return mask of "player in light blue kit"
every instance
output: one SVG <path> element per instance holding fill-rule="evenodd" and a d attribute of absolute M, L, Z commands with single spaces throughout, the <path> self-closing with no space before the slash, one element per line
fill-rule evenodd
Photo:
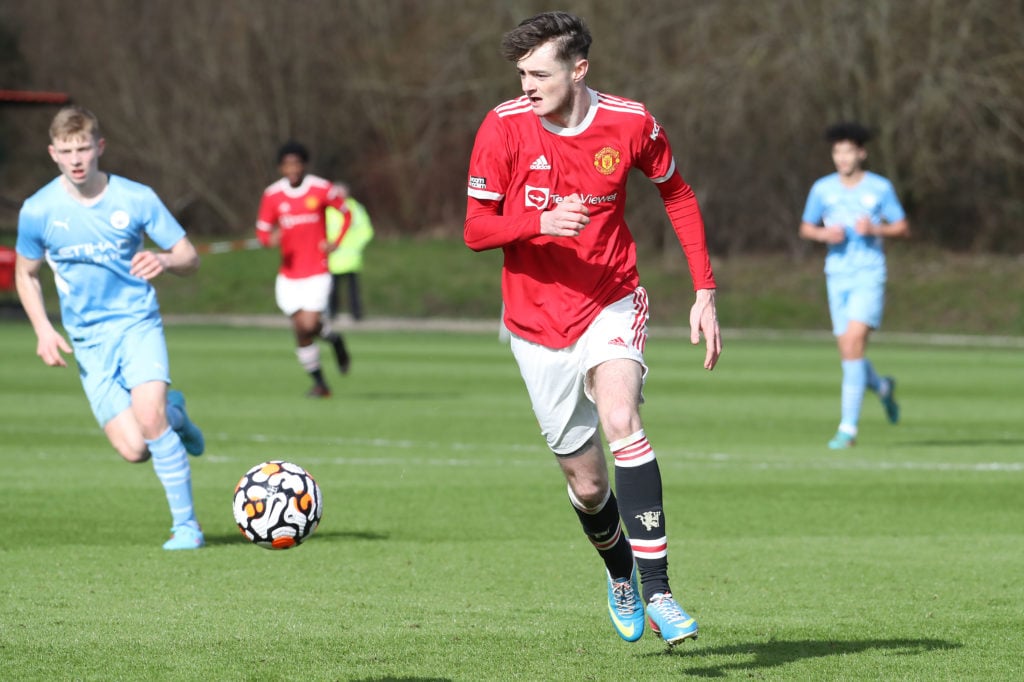
<path fill-rule="evenodd" d="M 170 381 L 167 349 L 155 291 L 149 281 L 166 271 L 185 276 L 198 269 L 198 254 L 180 226 L 150 187 L 99 170 L 99 160 L 105 146 L 96 117 L 83 107 L 71 106 L 60 110 L 51 123 L 49 153 L 61 174 L 25 201 L 19 216 L 16 267 L 16 290 L 37 337 L 37 354 L 49 367 L 67 366 L 63 353 L 74 352 L 82 384 L 96 419 L 119 454 L 129 462 L 143 462 L 152 457 L 154 469 L 164 487 L 172 516 L 172 537 L 162 545 L 167 550 L 197 549 L 205 542 L 194 512 L 188 454 L 199 455 L 205 450 L 202 432 L 189 420 L 180 391 L 167 391 Z M 39 275 L 44 258 L 53 271 L 60 301 L 62 322 L 71 344 L 54 328 L 47 316 Z M 146 235 L 163 251 L 142 250 Z"/>
<path fill-rule="evenodd" d="M 858 123 L 839 123 L 826 131 L 836 172 L 818 179 L 810 190 L 799 231 L 801 238 L 828 244 L 825 269 L 829 305 L 833 328 L 842 362 L 841 419 L 837 432 L 829 443 L 831 449 L 844 449 L 854 446 L 865 389 L 869 389 L 879 396 L 891 424 L 899 420 L 899 407 L 895 399 L 895 380 L 891 377 L 880 377 L 865 355 L 869 336 L 882 322 L 887 271 L 882 239 L 909 237 L 909 224 L 891 183 L 885 178 L 864 169 L 869 132 Z"/>

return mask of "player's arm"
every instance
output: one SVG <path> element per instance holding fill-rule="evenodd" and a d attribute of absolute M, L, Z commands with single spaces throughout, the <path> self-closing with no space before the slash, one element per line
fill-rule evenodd
<path fill-rule="evenodd" d="M 268 193 L 269 188 L 261 197 L 255 229 L 257 238 L 263 247 L 272 247 L 276 248 L 280 243 L 280 230 L 278 226 L 278 215 L 276 209 L 272 200 Z"/>
<path fill-rule="evenodd" d="M 869 217 L 862 217 L 856 222 L 855 227 L 856 232 L 863 236 L 874 236 L 886 238 L 909 238 L 910 234 L 909 222 L 905 218 L 891 222 L 872 223 Z"/>
<path fill-rule="evenodd" d="M 656 183 L 667 213 L 685 254 L 695 290 L 695 302 L 691 308 L 689 318 L 692 344 L 699 344 L 701 334 L 705 338 L 706 351 L 704 367 L 709 370 L 714 368 L 722 351 L 722 341 L 715 300 L 716 285 L 706 244 L 706 236 L 704 223 L 695 194 L 674 168 L 668 179 Z"/>
<path fill-rule="evenodd" d="M 838 225 L 826 226 L 817 225 L 806 221 L 802 221 L 799 228 L 799 235 L 802 239 L 829 244 L 838 244 L 846 241 L 846 236 L 844 228 Z"/>
<path fill-rule="evenodd" d="M 798 233 L 800 238 L 810 241 L 828 244 L 840 244 L 846 241 L 846 232 L 842 225 L 823 225 L 824 205 L 819 181 L 813 185 L 806 200 Z"/>
<path fill-rule="evenodd" d="M 166 271 L 181 276 L 190 275 L 199 269 L 199 256 L 194 246 L 187 237 L 182 237 L 168 251 L 158 252 L 147 250 L 137 252 L 132 258 L 130 274 L 147 280 L 151 280 Z"/>
<path fill-rule="evenodd" d="M 353 217 L 352 213 L 347 205 L 346 196 L 336 188 L 338 187 L 333 185 L 327 196 L 328 206 L 332 207 L 337 211 L 340 216 L 341 224 L 336 237 L 332 240 L 325 240 L 323 251 L 330 253 L 338 249 L 352 225 Z M 326 206 L 325 211 L 324 220 L 327 221 Z"/>
<path fill-rule="evenodd" d="M 261 246 L 275 248 L 280 245 L 280 231 L 275 225 L 259 221 L 256 225 L 256 235 Z"/>
<path fill-rule="evenodd" d="M 544 234 L 555 236 L 576 236 L 587 220 L 584 207 L 577 201 L 567 199 L 548 210 L 505 211 L 506 193 L 516 180 L 512 177 L 514 170 L 513 150 L 509 146 L 515 135 L 505 127 L 492 110 L 485 119 L 477 133 L 469 165 L 466 218 L 464 225 L 464 241 L 471 250 L 480 251 L 507 246 L 517 242 L 530 240 Z"/>
<path fill-rule="evenodd" d="M 68 364 L 60 352 L 69 353 L 73 352 L 67 340 L 55 329 L 47 316 L 41 283 L 38 276 L 43 262 L 39 259 L 32 259 L 16 254 L 15 273 L 16 290 L 22 305 L 37 337 L 37 354 L 48 366 L 63 367 Z"/>
<path fill-rule="evenodd" d="M 531 238 L 540 233 L 539 212 L 522 214 L 514 216 L 505 216 L 501 214 L 502 201 L 495 199 L 483 199 L 472 196 L 467 199 L 467 209 L 464 227 L 464 241 L 469 248 L 475 251 L 481 251 L 501 247 Z"/>
<path fill-rule="evenodd" d="M 527 213 L 514 216 L 504 216 L 500 214 L 500 202 L 491 200 L 480 200 L 471 196 L 468 201 L 464 237 L 467 246 L 475 251 L 497 248 L 519 241 L 528 240 L 541 235 L 560 237 L 577 237 L 590 221 L 589 210 L 575 193 L 547 210 Z"/>

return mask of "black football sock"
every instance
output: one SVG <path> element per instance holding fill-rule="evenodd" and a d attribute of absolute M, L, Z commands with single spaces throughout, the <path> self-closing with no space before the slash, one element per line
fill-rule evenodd
<path fill-rule="evenodd" d="M 622 531 L 616 499 L 610 488 L 604 502 L 595 508 L 586 508 L 569 489 L 570 500 L 587 536 L 605 563 L 607 569 L 612 578 L 625 578 L 631 576 L 633 568 L 633 556 L 628 539 Z"/>
<path fill-rule="evenodd" d="M 620 500 L 619 508 L 627 532 L 643 585 L 644 599 L 647 603 L 654 594 L 669 592 L 666 527 L 663 509 L 662 486 L 660 471 L 654 452 L 642 430 L 609 445 L 615 460 L 615 481 Z"/>

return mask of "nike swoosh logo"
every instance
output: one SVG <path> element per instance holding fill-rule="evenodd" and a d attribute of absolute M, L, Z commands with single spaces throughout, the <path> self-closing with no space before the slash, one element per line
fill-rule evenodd
<path fill-rule="evenodd" d="M 623 624 L 610 604 L 608 605 L 610 616 L 617 629 L 627 637 L 631 637 L 634 633 L 636 627 L 632 624 L 628 625 Z"/>

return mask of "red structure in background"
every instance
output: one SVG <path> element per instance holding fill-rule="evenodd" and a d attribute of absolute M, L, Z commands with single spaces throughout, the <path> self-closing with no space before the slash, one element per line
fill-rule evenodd
<path fill-rule="evenodd" d="M 71 99 L 67 93 L 59 92 L 32 91 L 20 90 L 6 90 L 0 89 L 0 103 L 7 104 L 46 105 L 61 105 L 70 103 Z"/>
<path fill-rule="evenodd" d="M 15 287 L 14 275 L 16 254 L 15 249 L 0 245 L 0 292 L 9 291 L 13 291 Z"/>

